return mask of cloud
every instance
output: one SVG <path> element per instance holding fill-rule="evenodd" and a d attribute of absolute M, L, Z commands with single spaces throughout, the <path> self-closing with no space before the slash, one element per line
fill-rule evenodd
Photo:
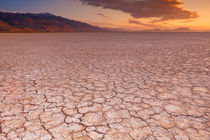
<path fill-rule="evenodd" d="M 150 27 L 152 27 L 150 26 L 154 24 L 149 24 L 138 21 L 134 19 L 129 19 L 129 21 L 128 19 L 129 23 L 143 26 Z"/>
<path fill-rule="evenodd" d="M 141 25 L 141 26 L 155 28 L 163 28 L 163 26 L 149 23 L 144 23 L 134 19 L 130 19 L 127 21 L 131 24 Z"/>
<path fill-rule="evenodd" d="M 98 7 L 106 8 L 115 10 L 119 10 L 126 13 L 130 14 L 132 17 L 137 18 L 154 18 L 158 19 L 153 21 L 156 21 L 154 22 L 167 20 L 186 19 L 196 18 L 199 16 L 197 12 L 192 12 L 194 11 L 187 10 L 181 7 L 184 3 L 180 2 L 180 0 L 78 0 L 80 1 L 84 4 L 85 4 Z"/>
<path fill-rule="evenodd" d="M 25 12 L 17 11 L 13 11 L 2 9 L 0 9 L 0 12 L 13 13 L 23 13 Z"/>
<path fill-rule="evenodd" d="M 99 13 L 96 15 L 102 16 L 100 17 L 106 18 L 107 16 L 107 15 L 103 13 Z"/>

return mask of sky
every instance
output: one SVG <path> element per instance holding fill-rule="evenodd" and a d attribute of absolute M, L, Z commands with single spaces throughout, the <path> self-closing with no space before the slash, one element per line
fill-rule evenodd
<path fill-rule="evenodd" d="M 77 20 L 101 27 L 116 28 L 114 29 L 134 31 L 153 29 L 160 29 L 165 30 L 179 28 L 189 28 L 194 31 L 210 31 L 210 0 L 0 0 L 0 11 L 10 12 L 14 12 L 43 13 L 48 12 L 60 16 L 71 19 Z"/>

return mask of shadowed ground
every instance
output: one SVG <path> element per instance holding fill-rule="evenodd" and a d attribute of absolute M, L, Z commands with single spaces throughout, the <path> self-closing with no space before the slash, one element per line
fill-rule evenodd
<path fill-rule="evenodd" d="M 206 33 L 71 33 L 61 34 L 0 34 L 0 140 L 8 139 L 15 140 L 21 139 L 26 140 L 39 139 L 43 140 L 56 139 L 62 140 L 64 139 L 87 140 L 92 139 L 97 140 L 101 139 L 108 140 L 140 140 L 167 139 L 186 140 L 190 139 L 201 140 L 208 140 L 210 133 L 210 124 L 209 120 L 210 110 L 210 97 L 209 93 L 210 81 L 209 73 L 210 63 L 210 34 Z"/>

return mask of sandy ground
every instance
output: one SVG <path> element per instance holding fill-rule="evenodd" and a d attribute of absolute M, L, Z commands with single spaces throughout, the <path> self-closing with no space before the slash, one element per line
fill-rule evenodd
<path fill-rule="evenodd" d="M 37 139 L 46 140 L 54 139 L 63 140 L 87 140 L 91 139 L 98 140 L 102 139 L 107 140 L 153 140 L 157 139 L 164 140 L 174 139 L 179 140 L 210 140 L 210 95 L 209 93 L 210 81 L 209 71 L 210 67 L 210 34 L 206 33 L 132 33 L 76 33 L 64 34 L 0 34 L 0 140 L 33 140 Z"/>

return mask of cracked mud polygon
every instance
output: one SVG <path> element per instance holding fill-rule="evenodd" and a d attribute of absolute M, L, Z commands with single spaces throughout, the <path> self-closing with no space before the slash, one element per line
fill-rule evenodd
<path fill-rule="evenodd" d="M 210 34 L 206 33 L 95 33 L 72 33 L 66 34 L 61 33 L 59 34 L 0 34 L 0 140 L 48 140 L 52 139 L 67 140 L 98 140 L 102 139 L 107 140 L 167 140 L 171 139 L 182 140 L 208 140 L 210 133 L 210 124 L 209 120 L 210 110 L 210 97 L 209 93 L 210 81 L 209 73 L 210 63 Z"/>

